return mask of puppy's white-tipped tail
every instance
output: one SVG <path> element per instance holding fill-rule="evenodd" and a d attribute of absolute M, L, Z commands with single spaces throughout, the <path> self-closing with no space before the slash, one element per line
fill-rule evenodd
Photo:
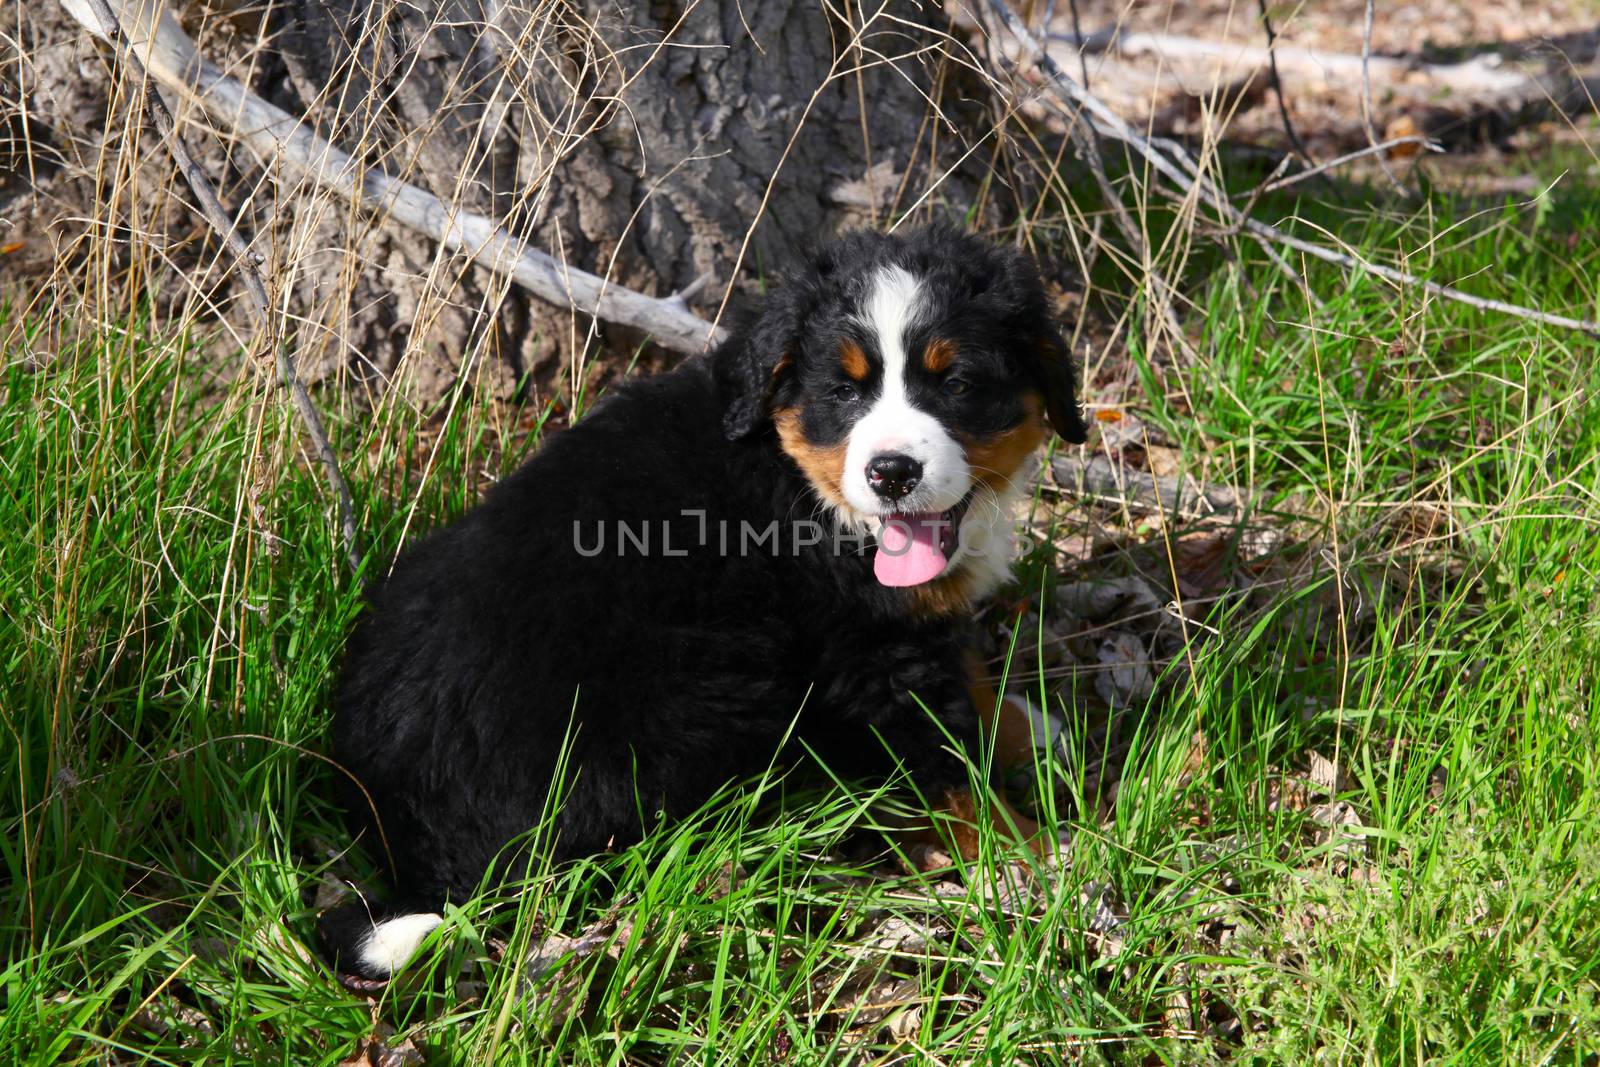
<path fill-rule="evenodd" d="M 428 935 L 443 922 L 442 916 L 434 913 L 415 913 L 392 917 L 373 924 L 367 936 L 360 941 L 356 954 L 356 961 L 361 972 L 374 977 L 388 977 L 399 971 L 409 962 Z"/>
<path fill-rule="evenodd" d="M 430 912 L 383 908 L 359 898 L 349 900 L 318 917 L 318 929 L 328 958 L 342 977 L 350 977 L 381 982 L 386 981 L 407 964 L 428 935 L 443 922 L 441 915 Z"/>

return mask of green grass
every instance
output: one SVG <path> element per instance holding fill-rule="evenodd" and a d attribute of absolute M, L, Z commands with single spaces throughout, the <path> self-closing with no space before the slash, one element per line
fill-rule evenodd
<path fill-rule="evenodd" d="M 0 764 L 0 1046 L 15 1062 L 340 1062 L 381 1022 L 440 1062 L 934 1062 L 1173 1062 L 1592 1063 L 1600 1052 L 1600 729 L 1594 673 L 1600 658 L 1600 476 L 1594 340 L 1313 271 L 1321 311 L 1261 263 L 1220 264 L 1196 290 L 1203 362 L 1180 371 L 1136 359 L 1146 385 L 1136 411 L 1209 477 L 1249 489 L 1253 526 L 1281 530 L 1283 544 L 1263 561 L 1230 563 L 1228 595 L 1184 610 L 1206 623 L 1149 706 L 1126 718 L 1127 761 L 1108 770 L 1090 754 L 1106 719 L 1086 668 L 1046 685 L 1075 742 L 1035 799 L 1071 837 L 1066 866 L 1022 880 L 1003 841 L 964 881 L 933 882 L 867 859 L 852 844 L 880 815 L 849 790 L 786 792 L 780 776 L 729 792 L 689 823 L 664 829 L 637 848 L 456 907 L 414 966 L 372 1005 L 340 989 L 309 953 L 319 890 L 371 875 L 329 803 L 334 773 L 322 759 L 331 677 L 357 604 L 322 488 L 278 399 L 262 385 L 212 380 L 184 340 L 131 327 L 88 338 L 38 372 L 8 353 L 0 415 L 0 711 L 10 743 Z M 1542 210 L 1490 214 L 1428 245 L 1467 209 L 1438 197 L 1409 217 L 1323 210 L 1317 220 L 1373 254 L 1403 246 L 1416 267 L 1488 294 L 1593 317 L 1600 223 L 1592 191 L 1567 187 Z M 536 444 L 538 416 L 489 408 L 461 393 L 431 413 L 392 406 L 338 434 L 374 557 L 457 512 Z M 1163 533 L 1146 525 L 1094 558 L 1061 561 L 1072 578 L 1166 568 Z M 591 932 L 605 945 L 530 984 L 513 962 L 550 937 Z M 1343 772 L 1336 798 L 1298 785 L 1315 752 Z M 889 917 L 934 929 L 927 947 L 883 948 Z M 1013 674 L 1038 687 L 1037 634 L 1019 633 Z M 1090 525 L 1084 505 L 1040 499 L 1067 533 Z M 1023 592 L 1056 581 L 1038 552 L 1021 571 Z M 1107 889 L 1111 931 L 1088 928 Z M 1325 826 L 1334 800 L 1350 825 Z"/>

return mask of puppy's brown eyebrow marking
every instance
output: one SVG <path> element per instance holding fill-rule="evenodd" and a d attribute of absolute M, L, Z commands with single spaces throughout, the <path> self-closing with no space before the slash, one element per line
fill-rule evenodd
<path fill-rule="evenodd" d="M 841 365 L 847 375 L 855 381 L 864 381 L 870 372 L 870 364 L 864 351 L 857 343 L 851 340 L 846 340 L 841 344 L 839 356 Z"/>
<path fill-rule="evenodd" d="M 922 357 L 923 366 L 931 373 L 941 373 L 954 363 L 957 353 L 956 344 L 946 339 L 940 338 L 932 341 L 925 347 Z"/>

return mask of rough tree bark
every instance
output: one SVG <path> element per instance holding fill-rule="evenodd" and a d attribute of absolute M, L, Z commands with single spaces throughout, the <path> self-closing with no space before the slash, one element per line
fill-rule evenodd
<path fill-rule="evenodd" d="M 701 282 L 692 305 L 714 318 L 730 280 L 750 286 L 807 242 L 861 216 L 862 202 L 911 201 L 965 147 L 931 111 L 927 95 L 942 86 L 939 8 L 909 0 L 892 1 L 856 39 L 863 15 L 848 1 L 828 10 L 817 0 L 710 0 L 624 4 L 602 0 L 284 0 L 271 4 L 172 5 L 205 55 L 339 146 L 464 208 L 490 215 L 554 256 L 648 294 L 665 295 Z M 186 140 L 257 234 L 292 315 L 301 317 L 301 366 L 310 379 L 345 373 L 372 385 L 404 379 L 421 400 L 437 396 L 458 376 L 463 352 L 482 352 L 481 382 L 504 394 L 526 375 L 548 387 L 579 353 L 599 347 L 631 352 L 643 338 L 579 321 L 438 250 L 408 231 L 273 185 L 272 168 L 194 123 Z M 15 83 L 12 129 L 25 125 L 37 177 L 0 192 L 21 236 L 59 254 L 61 232 L 96 214 L 96 160 L 118 150 L 123 111 L 107 112 L 108 66 L 94 44 L 53 4 L 27 5 L 21 17 L 24 61 L 3 75 Z M 139 219 L 175 263 L 204 264 L 203 244 L 180 205 L 161 200 L 162 223 Z M 961 208 L 972 186 L 958 180 L 939 185 L 939 196 Z M 29 271 L 26 255 L 0 262 L 0 275 Z M 758 215 L 738 278 L 733 270 Z"/>

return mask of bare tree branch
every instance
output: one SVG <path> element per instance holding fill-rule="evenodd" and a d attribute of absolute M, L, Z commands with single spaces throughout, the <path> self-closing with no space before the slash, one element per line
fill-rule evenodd
<path fill-rule="evenodd" d="M 313 133 L 309 125 L 252 93 L 203 58 L 169 12 L 153 17 L 148 5 L 135 0 L 114 0 L 128 40 L 125 54 L 139 57 L 156 80 L 187 96 L 278 170 L 301 178 L 424 233 L 449 249 L 463 251 L 479 264 L 507 276 L 543 300 L 649 333 L 662 347 L 693 354 L 723 339 L 724 332 L 690 312 L 681 300 L 655 298 L 612 284 L 609 280 L 568 265 L 531 247 L 485 217 L 452 207 L 430 193 L 367 166 Z M 69 12 L 93 32 L 102 32 L 88 5 L 106 6 L 106 0 L 60 0 Z"/>
<path fill-rule="evenodd" d="M 1003 0 L 988 0 L 988 5 L 1026 52 L 1034 57 L 1047 76 L 1047 84 L 1069 104 L 1076 120 L 1079 112 L 1086 112 L 1098 133 L 1126 143 L 1140 152 L 1160 176 L 1173 183 L 1180 199 L 1187 195 L 1183 190 L 1192 188 L 1200 192 L 1236 232 L 1244 230 L 1243 217 L 1202 173 L 1181 147 L 1171 142 L 1157 142 L 1144 138 L 1084 87 L 1077 86 L 1026 28 Z M 1258 234 L 1252 234 L 1268 259 L 1288 277 L 1297 278 L 1298 274 L 1282 255 Z M 1307 290 L 1309 296 L 1319 307 L 1322 303 L 1319 297 Z M 1158 144 L 1172 153 L 1171 158 L 1164 154 Z"/>
<path fill-rule="evenodd" d="M 1129 507 L 1164 512 L 1174 521 L 1218 516 L 1238 517 L 1243 510 L 1238 495 L 1226 487 L 1206 486 L 1187 476 L 1157 477 L 1143 471 L 1131 469 L 1104 455 L 1092 455 L 1086 458 L 1072 454 L 1061 454 L 1051 459 L 1051 470 L 1055 483 L 1079 498 L 1097 498 Z"/>
<path fill-rule="evenodd" d="M 1084 34 L 1053 32 L 1048 39 L 1094 54 L 1114 49 L 1125 56 L 1152 55 L 1171 62 L 1201 60 L 1221 63 L 1240 76 L 1254 68 L 1269 67 L 1275 59 L 1280 70 L 1298 71 L 1310 77 L 1357 86 L 1362 80 L 1363 56 L 1275 44 L 1270 47 L 1159 32 L 1123 32 L 1114 28 Z M 1514 97 L 1527 94 L 1539 81 L 1514 65 L 1503 64 L 1494 56 L 1479 56 L 1453 63 L 1431 63 L 1408 57 L 1367 56 L 1366 65 L 1370 78 L 1391 82 L 1420 78 L 1444 93 Z"/>

